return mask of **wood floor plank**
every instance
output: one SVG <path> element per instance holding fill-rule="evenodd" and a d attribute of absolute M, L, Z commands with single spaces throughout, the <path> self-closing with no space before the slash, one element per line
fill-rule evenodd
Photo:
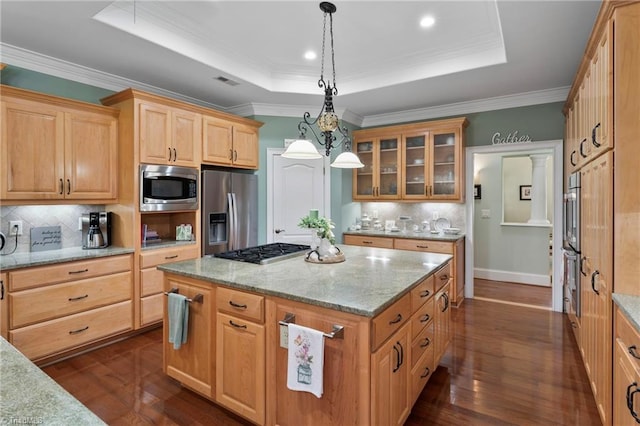
<path fill-rule="evenodd" d="M 449 349 L 416 403 L 407 421 L 406 426 L 431 425 L 599 425 L 600 421 L 582 363 L 568 322 L 561 313 L 469 299 L 460 308 L 452 310 L 453 339 Z M 162 329 L 156 329 L 127 340 L 45 367 L 44 371 L 110 425 L 208 425 L 237 426 L 251 424 L 183 387 L 162 373 Z"/>
<path fill-rule="evenodd" d="M 474 297 L 476 298 L 499 301 L 509 303 L 538 307 L 551 310 L 552 306 L 552 288 L 541 286 L 490 280 L 474 278 Z"/>

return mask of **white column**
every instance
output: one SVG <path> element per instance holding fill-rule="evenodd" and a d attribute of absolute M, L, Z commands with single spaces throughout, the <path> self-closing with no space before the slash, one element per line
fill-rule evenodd
<path fill-rule="evenodd" d="M 548 154 L 536 154 L 529 156 L 532 162 L 532 176 L 531 199 L 531 216 L 527 223 L 534 224 L 551 224 L 547 219 L 547 207 L 546 184 L 546 166 Z"/>

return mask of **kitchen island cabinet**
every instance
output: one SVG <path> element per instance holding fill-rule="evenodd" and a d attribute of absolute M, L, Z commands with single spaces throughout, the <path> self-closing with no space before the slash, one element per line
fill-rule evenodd
<path fill-rule="evenodd" d="M 207 351 L 214 351 L 216 360 L 209 364 L 215 391 L 198 392 L 257 424 L 284 425 L 346 424 L 363 425 L 402 424 L 408 415 L 415 395 L 421 391 L 431 371 L 439 361 L 432 350 L 416 349 L 417 362 L 413 360 L 413 337 L 427 348 L 435 337 L 432 329 L 437 320 L 419 321 L 427 315 L 430 319 L 435 296 L 434 280 L 440 270 L 448 271 L 451 255 L 347 246 L 343 246 L 346 262 L 328 265 L 308 263 L 300 256 L 277 261 L 266 265 L 256 265 L 209 257 L 157 266 L 165 273 L 165 290 L 169 291 L 182 280 L 195 287 L 190 294 L 209 289 L 209 297 L 216 297 L 216 313 L 210 312 L 208 325 L 202 327 L 208 335 L 208 344 L 202 343 L 203 336 L 190 321 L 187 346 L 177 350 L 165 341 L 165 356 L 170 359 L 172 351 L 179 352 L 190 345 L 206 345 Z M 287 388 L 287 346 L 284 337 L 288 330 L 281 322 L 287 321 L 329 333 L 338 325 L 344 328 L 335 338 L 325 338 L 324 369 L 324 391 L 321 399 L 308 392 L 294 392 Z M 242 368 L 256 372 L 257 380 L 226 385 L 226 381 L 243 375 Z M 204 360 L 185 362 L 185 368 L 191 368 Z M 178 374 L 167 367 L 167 372 L 175 378 Z M 264 418 L 260 414 L 260 403 L 264 404 Z M 260 375 L 262 358 L 264 362 L 264 376 Z M 197 391 L 192 383 L 182 383 Z M 414 380 L 413 372 L 417 372 L 419 380 Z M 238 345 L 245 347 L 240 355 Z M 225 401 L 224 394 L 233 396 Z M 234 294 L 246 298 L 237 300 Z M 418 330 L 413 333 L 414 321 Z"/>
<path fill-rule="evenodd" d="M 343 233 L 344 244 L 372 247 L 392 248 L 400 250 L 406 250 L 449 254 L 453 255 L 451 263 L 450 300 L 452 306 L 457 307 L 464 301 L 464 287 L 465 283 L 464 272 L 465 238 L 463 234 L 444 234 L 398 233 L 370 230 L 363 230 L 359 231 L 348 231 Z"/>

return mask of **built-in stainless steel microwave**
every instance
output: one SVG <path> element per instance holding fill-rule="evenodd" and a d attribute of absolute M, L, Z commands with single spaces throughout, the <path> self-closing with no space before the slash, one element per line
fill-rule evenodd
<path fill-rule="evenodd" d="M 580 254 L 580 224 L 581 184 L 580 173 L 577 172 L 570 175 L 568 179 L 568 191 L 564 196 L 564 229 L 563 242 L 565 248 L 570 248 Z"/>
<path fill-rule="evenodd" d="M 141 164 L 140 169 L 140 212 L 197 210 L 199 206 L 198 191 L 199 171 L 193 168 L 174 166 Z"/>

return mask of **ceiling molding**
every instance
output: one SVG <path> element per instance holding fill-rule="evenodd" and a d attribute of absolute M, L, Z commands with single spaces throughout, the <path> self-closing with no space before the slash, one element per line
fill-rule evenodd
<path fill-rule="evenodd" d="M 226 108 L 150 85 L 79 65 L 0 42 L 1 62 L 19 67 L 117 92 L 131 87 L 198 105 L 223 111 L 242 116 L 262 115 L 288 117 L 302 117 L 305 111 L 319 111 L 320 105 L 309 106 L 282 105 L 259 103 L 252 103 Z M 565 101 L 569 90 L 569 86 L 557 88 L 523 93 L 438 106 L 373 115 L 364 117 L 346 109 L 336 109 L 336 114 L 343 120 L 360 127 L 368 127 L 446 117 L 465 114 L 548 103 Z"/>
<path fill-rule="evenodd" d="M 1 60 L 4 63 L 53 76 L 117 92 L 130 88 L 134 88 L 163 96 L 206 107 L 224 111 L 225 109 L 217 105 L 150 85 L 66 61 L 4 43 L 0 43 Z"/>
<path fill-rule="evenodd" d="M 565 101 L 569 90 L 569 86 L 522 93 L 477 100 L 468 101 L 444 105 L 368 116 L 364 117 L 362 127 L 368 127 L 446 117 L 511 108 Z"/>

